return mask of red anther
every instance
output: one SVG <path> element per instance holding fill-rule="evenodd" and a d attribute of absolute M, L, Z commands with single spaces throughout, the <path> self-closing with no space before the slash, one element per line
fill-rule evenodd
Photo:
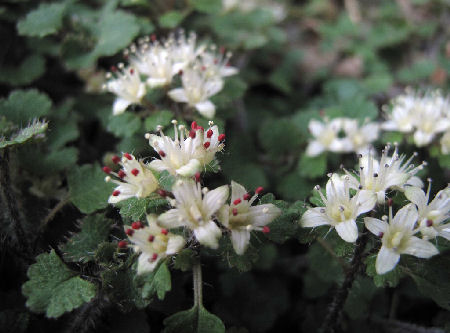
<path fill-rule="evenodd" d="M 129 160 L 132 160 L 132 156 L 128 153 L 124 153 L 123 156 Z"/>
<path fill-rule="evenodd" d="M 234 206 L 235 205 L 237 205 L 241 203 L 241 199 L 239 198 L 233 201 Z"/>
<path fill-rule="evenodd" d="M 225 53 L 225 47 L 224 46 L 220 46 L 219 51 L 222 55 L 223 54 Z"/>
<path fill-rule="evenodd" d="M 205 142 L 204 144 L 204 148 L 207 149 L 210 147 L 210 142 Z"/>
<path fill-rule="evenodd" d="M 247 194 L 244 194 L 243 198 L 244 200 L 248 200 L 252 197 L 251 196 L 249 193 L 245 193 Z"/>
<path fill-rule="evenodd" d="M 112 160 L 114 164 L 118 164 L 120 161 L 120 157 L 119 157 L 116 155 L 115 154 L 112 158 Z"/>
<path fill-rule="evenodd" d="M 158 153 L 161 157 L 165 157 L 166 155 L 164 151 L 160 150 Z"/>
<path fill-rule="evenodd" d="M 148 238 L 149 243 L 150 242 L 153 242 L 155 238 L 154 235 L 150 235 Z"/>
<path fill-rule="evenodd" d="M 196 122 L 197 121 L 193 121 L 191 124 L 191 129 L 196 130 L 198 126 Z"/>
<path fill-rule="evenodd" d="M 132 236 L 134 234 L 134 230 L 132 229 L 128 229 L 127 228 L 126 233 L 128 236 Z"/>
<path fill-rule="evenodd" d="M 264 188 L 260 186 L 261 187 L 257 187 L 255 191 L 256 194 L 259 194 L 264 191 Z"/>
<path fill-rule="evenodd" d="M 270 232 L 270 228 L 268 226 L 264 226 L 262 230 L 263 233 L 269 233 Z"/>
<path fill-rule="evenodd" d="M 429 218 L 426 222 L 427 227 L 431 227 L 433 224 L 433 220 L 430 219 Z"/>
<path fill-rule="evenodd" d="M 204 131 L 204 128 L 201 126 L 197 126 L 196 130 L 199 130 Z"/>
<path fill-rule="evenodd" d="M 223 141 L 225 140 L 225 134 L 220 134 L 218 137 L 218 141 L 222 142 Z"/>
<path fill-rule="evenodd" d="M 179 70 L 178 74 L 181 76 L 183 75 L 183 70 Z"/>
<path fill-rule="evenodd" d="M 158 254 L 157 253 L 153 253 L 153 254 L 151 258 L 152 263 L 153 262 L 157 260 L 158 256 Z"/>
<path fill-rule="evenodd" d="M 120 193 L 120 191 L 118 190 L 114 190 L 112 193 L 113 196 L 118 196 Z"/>
<path fill-rule="evenodd" d="M 167 191 L 166 191 L 162 189 L 158 189 L 157 192 L 161 197 L 166 197 L 168 195 Z"/>
<path fill-rule="evenodd" d="M 206 66 L 202 66 L 201 69 L 203 71 L 207 70 L 206 69 Z"/>
<path fill-rule="evenodd" d="M 131 67 L 129 71 L 132 76 L 134 73 L 134 69 L 132 68 Z"/>
<path fill-rule="evenodd" d="M 135 223 L 134 221 L 131 225 L 132 229 L 140 229 L 144 227 L 142 223 L 143 222 L 137 221 Z"/>
<path fill-rule="evenodd" d="M 131 173 L 135 176 L 137 176 L 139 174 L 139 170 L 135 168 L 131 170 Z"/>
<path fill-rule="evenodd" d="M 384 236 L 384 232 L 379 232 L 378 235 L 378 237 L 382 238 Z"/>
<path fill-rule="evenodd" d="M 129 57 L 128 55 L 124 55 L 123 57 L 126 61 L 127 59 L 128 61 Z"/>
<path fill-rule="evenodd" d="M 200 172 L 196 172 L 198 173 L 195 173 L 194 177 L 196 182 L 200 182 L 201 178 Z"/>
<path fill-rule="evenodd" d="M 118 177 L 122 179 L 126 176 L 126 173 L 122 170 L 121 169 L 118 173 Z"/>
<path fill-rule="evenodd" d="M 152 41 L 155 41 L 156 39 L 156 35 L 155 34 L 151 34 L 150 38 L 151 38 Z"/>
<path fill-rule="evenodd" d="M 128 247 L 128 242 L 124 240 L 118 242 L 118 246 L 120 249 L 124 249 Z"/>
<path fill-rule="evenodd" d="M 238 209 L 237 208 L 233 208 L 232 211 L 233 216 L 236 216 L 238 213 Z"/>
<path fill-rule="evenodd" d="M 107 173 L 105 174 L 110 174 L 112 170 L 110 170 L 112 169 L 106 166 L 102 168 L 103 172 Z"/>
<path fill-rule="evenodd" d="M 210 128 L 207 132 L 207 138 L 211 138 L 213 134 L 213 132 Z"/>
<path fill-rule="evenodd" d="M 163 229 L 162 227 L 161 232 L 163 235 L 167 235 L 168 234 L 168 230 L 164 228 Z"/>
<path fill-rule="evenodd" d="M 189 135 L 193 140 L 196 136 L 196 131 L 194 130 L 190 130 Z"/>
<path fill-rule="evenodd" d="M 393 201 L 390 197 L 387 201 L 387 204 L 390 208 L 393 204 Z"/>
<path fill-rule="evenodd" d="M 117 71 L 117 67 L 115 66 L 111 66 L 110 70 L 112 71 L 110 72 L 116 72 Z"/>

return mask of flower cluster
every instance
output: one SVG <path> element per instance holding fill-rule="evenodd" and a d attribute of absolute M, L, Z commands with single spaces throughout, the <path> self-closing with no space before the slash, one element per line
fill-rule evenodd
<path fill-rule="evenodd" d="M 237 73 L 237 69 L 228 65 L 231 54 L 222 48 L 217 49 L 214 44 L 209 47 L 205 44 L 197 45 L 196 33 L 191 33 L 187 38 L 184 32 L 177 34 L 172 34 L 166 39 L 159 42 L 154 35 L 150 37 L 141 39 L 137 45 L 133 44 L 123 52 L 128 60 L 128 65 L 121 63 L 116 67 L 111 67 L 111 72 L 107 73 L 108 81 L 103 88 L 117 96 L 113 106 L 113 115 L 122 114 L 130 104 L 140 104 L 148 89 L 160 87 L 169 87 L 180 80 L 173 80 L 176 75 L 181 76 L 181 87 L 176 87 L 168 90 L 168 96 L 176 102 L 185 103 L 190 107 L 195 109 L 203 116 L 207 118 L 213 118 L 215 114 L 215 106 L 209 98 L 221 91 L 224 85 L 224 78 Z"/>
<path fill-rule="evenodd" d="M 379 133 L 379 125 L 373 122 L 369 122 L 359 125 L 358 120 L 349 118 L 336 118 L 331 120 L 325 118 L 323 122 L 314 119 L 310 121 L 308 127 L 314 138 L 309 144 L 306 151 L 306 155 L 313 157 L 318 155 L 325 151 L 329 151 L 339 153 L 347 153 L 352 152 L 363 153 L 368 151 L 371 147 L 371 143 L 378 139 Z"/>
<path fill-rule="evenodd" d="M 397 146 L 389 157 L 389 146 L 383 150 L 380 160 L 374 158 L 370 152 L 366 155 L 360 155 L 360 169 L 358 174 L 354 175 L 345 169 L 345 175 L 331 174 L 326 186 L 326 196 L 317 185 L 316 188 L 323 203 L 322 207 L 309 208 L 302 217 L 300 222 L 303 227 L 316 227 L 324 225 L 329 225 L 336 230 L 339 236 L 346 242 L 355 242 L 358 237 L 357 217 L 365 213 L 372 212 L 371 216 L 364 217 L 364 225 L 371 232 L 381 238 L 382 245 L 376 260 L 376 270 L 378 274 L 383 274 L 393 269 L 399 260 L 401 254 L 408 254 L 421 258 L 428 258 L 438 253 L 437 248 L 428 241 L 438 236 L 450 239 L 450 223 L 446 223 L 450 215 L 450 191 L 449 187 L 437 193 L 435 199 L 429 204 L 430 186 L 425 194 L 421 188 L 424 183 L 415 175 L 425 164 L 414 167 L 411 162 L 415 154 L 405 161 L 405 156 L 397 153 Z M 400 209 L 393 218 L 392 213 L 392 199 L 387 200 L 389 208 L 389 217 L 383 216 L 380 220 L 372 216 L 378 211 L 374 209 L 377 204 L 382 208 L 386 198 L 386 193 L 388 189 L 404 192 L 407 199 L 411 202 Z M 418 232 L 422 238 L 417 237 Z"/>
<path fill-rule="evenodd" d="M 447 155 L 450 150 L 450 97 L 443 97 L 438 91 L 434 92 L 430 92 L 423 95 L 407 90 L 406 94 L 398 96 L 392 103 L 393 105 L 391 113 L 386 110 L 388 120 L 382 124 L 382 129 L 389 131 L 396 131 L 404 133 L 413 133 L 414 143 L 419 147 L 425 146 L 430 144 L 438 134 L 445 133 L 441 139 L 442 152 Z"/>
<path fill-rule="evenodd" d="M 249 0 L 245 1 L 233 0 L 222 0 L 222 6 L 225 12 L 236 10 L 243 12 L 250 12 L 259 9 L 265 9 L 271 13 L 275 21 L 279 22 L 285 19 L 287 12 L 285 7 L 282 3 L 271 0 Z"/>
<path fill-rule="evenodd" d="M 109 199 L 109 203 L 115 203 L 132 197 L 147 198 L 155 192 L 168 200 L 172 208 L 158 216 L 147 215 L 148 226 L 140 221 L 132 222 L 131 227 L 125 227 L 125 231 L 135 251 L 141 253 L 138 262 L 138 273 L 152 271 L 161 259 L 179 252 L 187 243 L 184 237 L 170 233 L 168 229 L 183 227 L 189 231 L 189 239 L 195 238 L 198 243 L 216 250 L 223 232 L 228 233 L 236 253 L 243 255 L 250 243 L 250 231 L 270 232 L 268 225 L 281 214 L 281 210 L 272 204 L 253 205 L 264 188 L 258 187 L 253 195 L 247 192 L 243 186 L 235 182 L 231 183 L 231 202 L 227 203 L 229 196 L 229 185 L 224 185 L 212 190 L 200 185 L 200 172 L 206 169 L 206 166 L 215 160 L 215 154 L 223 150 L 225 135 L 220 133 L 218 127 L 210 120 L 207 130 L 193 122 L 189 130 L 175 120 L 173 122 L 175 138 L 164 135 L 162 126 L 157 127 L 158 134 L 147 133 L 145 136 L 152 148 L 156 151 L 160 158 L 145 164 L 126 152 L 122 157 L 114 156 L 111 160 L 121 168 L 117 173 L 107 166 L 102 169 L 107 174 L 106 181 L 118 184 Z M 169 193 L 162 189 L 155 175 L 166 170 L 176 181 Z M 128 248 L 128 241 L 120 241 L 119 247 Z"/>

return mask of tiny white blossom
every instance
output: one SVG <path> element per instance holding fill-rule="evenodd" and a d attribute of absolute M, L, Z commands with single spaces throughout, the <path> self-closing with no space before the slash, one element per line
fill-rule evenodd
<path fill-rule="evenodd" d="M 330 121 L 326 118 L 324 123 L 314 119 L 310 120 L 308 127 L 315 140 L 310 142 L 306 150 L 306 155 L 313 157 L 318 155 L 325 151 L 338 152 L 349 152 L 353 150 L 352 144 L 348 138 L 339 138 L 338 135 L 342 128 L 342 118 L 335 118 Z"/>
<path fill-rule="evenodd" d="M 214 249 L 218 249 L 218 241 L 222 234 L 220 229 L 213 220 L 213 217 L 216 213 L 224 204 L 228 198 L 229 190 L 227 185 L 222 186 L 210 191 L 202 191 L 200 184 L 189 180 L 182 181 L 180 179 L 174 186 L 172 191 L 175 198 L 173 204 L 174 208 L 164 213 L 158 217 L 158 223 L 162 226 L 170 229 L 183 226 L 192 230 L 199 243 L 206 246 Z"/>
<path fill-rule="evenodd" d="M 350 176 L 351 183 L 351 187 L 355 189 L 361 189 L 366 190 L 375 194 L 377 198 L 378 203 L 382 203 L 385 201 L 386 191 L 391 188 L 401 189 L 406 184 L 422 187 L 423 185 L 420 179 L 414 176 L 417 172 L 423 168 L 424 163 L 416 167 L 410 163 L 416 154 L 412 155 L 409 159 L 405 161 L 405 155 L 398 156 L 397 146 L 395 147 L 392 157 L 387 156 L 391 147 L 386 146 L 382 153 L 382 158 L 378 161 L 369 150 L 368 155 L 360 155 L 359 164 L 360 168 L 359 175 L 359 180 L 346 171 L 347 175 Z"/>
<path fill-rule="evenodd" d="M 222 90 L 224 84 L 222 78 L 218 76 L 211 77 L 202 72 L 207 70 L 203 69 L 197 65 L 192 68 L 188 68 L 182 72 L 182 88 L 176 88 L 169 91 L 168 94 L 175 102 L 186 103 L 191 107 L 195 108 L 202 116 L 209 119 L 213 118 L 215 114 L 215 106 L 209 98 Z"/>
<path fill-rule="evenodd" d="M 359 127 L 358 120 L 349 118 L 343 118 L 342 120 L 344 133 L 352 145 L 352 151 L 359 153 L 366 153 L 371 147 L 372 142 L 378 139 L 379 135 L 379 124 L 374 122 L 366 122 Z"/>
<path fill-rule="evenodd" d="M 358 229 L 356 223 L 356 217 L 373 209 L 376 202 L 375 198 L 369 191 L 363 190 L 358 191 L 353 197 L 350 197 L 349 177 L 333 174 L 330 178 L 326 185 L 326 199 L 318 186 L 316 188 L 325 206 L 312 208 L 308 209 L 303 215 L 300 222 L 303 227 L 315 227 L 323 225 L 329 225 L 335 228 L 340 237 L 347 242 L 355 242 L 358 236 Z"/>
<path fill-rule="evenodd" d="M 389 131 L 397 131 L 407 133 L 412 131 L 415 125 L 413 110 L 416 104 L 417 100 L 415 94 L 407 94 L 398 96 L 392 101 L 393 107 L 391 112 L 385 116 L 389 119 L 382 124 L 382 129 Z"/>
<path fill-rule="evenodd" d="M 231 181 L 231 201 L 230 205 L 226 204 L 218 211 L 218 218 L 221 223 L 231 231 L 231 239 L 235 252 L 239 255 L 244 254 L 250 242 L 250 232 L 254 230 L 268 232 L 271 230 L 266 226 L 281 214 L 281 210 L 273 204 L 266 204 L 251 206 L 256 199 L 262 188 L 258 188 L 252 197 L 241 184 Z"/>
<path fill-rule="evenodd" d="M 421 258 L 428 258 L 438 253 L 437 248 L 432 244 L 426 240 L 413 236 L 417 232 L 414 228 L 418 218 L 417 208 L 412 204 L 408 204 L 397 212 L 394 218 L 392 218 L 392 206 L 389 207 L 389 223 L 385 221 L 370 217 L 365 217 L 364 221 L 367 229 L 376 235 L 382 238 L 382 245 L 377 257 L 375 266 L 378 274 L 384 274 L 392 270 L 398 262 L 401 254 L 409 254 Z"/>
<path fill-rule="evenodd" d="M 450 129 L 448 130 L 447 130 L 441 138 L 440 142 L 441 146 L 441 150 L 442 154 L 450 154 Z"/>
<path fill-rule="evenodd" d="M 159 262 L 161 260 L 171 255 L 178 253 L 185 245 L 185 241 L 183 237 L 169 232 L 165 229 L 158 226 L 156 222 L 156 216 L 152 215 L 148 215 L 147 218 L 148 226 L 139 221 L 132 223 L 131 228 L 128 226 L 124 226 L 125 232 L 133 245 L 135 252 L 140 253 L 138 261 L 137 273 L 140 274 L 153 271 Z"/>
<path fill-rule="evenodd" d="M 115 203 L 132 197 L 143 198 L 148 196 L 158 188 L 158 182 L 153 174 L 151 170 L 149 170 L 145 164 L 137 160 L 133 155 L 124 152 L 122 159 L 116 156 L 113 157 L 113 162 L 121 165 L 122 169 L 118 173 L 112 172 L 109 167 L 104 167 L 103 171 L 109 175 L 116 177 L 111 179 L 111 176 L 106 177 L 106 180 L 116 183 L 118 185 L 113 192 L 108 201 L 110 203 Z"/>
<path fill-rule="evenodd" d="M 108 76 L 113 78 L 105 84 L 106 90 L 113 93 L 118 96 L 113 105 L 113 114 L 118 115 L 124 112 L 129 105 L 134 104 L 139 104 L 144 96 L 146 92 L 145 84 L 141 80 L 138 71 L 132 67 L 123 68 L 123 66 L 119 66 L 119 69 L 114 69 L 112 74 L 108 72 Z"/>
<path fill-rule="evenodd" d="M 450 240 L 450 223 L 444 224 L 444 222 L 450 218 L 450 186 L 438 192 L 433 200 L 428 204 L 431 184 L 429 186 L 426 194 L 419 188 L 411 186 L 405 189 L 405 197 L 417 206 L 419 215 L 418 220 L 420 231 L 424 238 L 433 238 L 440 236 Z"/>

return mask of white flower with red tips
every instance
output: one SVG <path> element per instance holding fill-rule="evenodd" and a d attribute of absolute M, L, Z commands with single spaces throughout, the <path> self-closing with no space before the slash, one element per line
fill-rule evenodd
<path fill-rule="evenodd" d="M 391 157 L 388 156 L 390 146 L 386 146 L 379 161 L 369 151 L 368 155 L 360 155 L 359 163 L 360 167 L 359 176 L 359 180 L 346 171 L 351 181 L 351 187 L 355 189 L 360 189 L 372 192 L 376 197 L 378 203 L 384 203 L 387 190 L 394 188 L 402 190 L 403 186 L 410 185 L 421 187 L 423 186 L 422 182 L 419 178 L 414 176 L 419 170 L 423 169 L 425 162 L 416 167 L 410 163 L 417 154 L 413 154 L 409 159 L 405 161 L 405 155 L 399 155 L 398 150 L 396 145 Z"/>
<path fill-rule="evenodd" d="M 217 211 L 223 206 L 227 199 L 229 194 L 229 190 L 227 185 L 222 186 L 210 191 L 202 190 L 200 184 L 190 180 L 183 181 L 179 180 L 174 186 L 172 191 L 175 199 L 172 205 L 174 208 L 164 213 L 158 217 L 158 223 L 162 226 L 169 229 L 179 227 L 186 227 L 193 231 L 193 233 L 200 244 L 214 249 L 218 249 L 218 241 L 222 234 L 221 230 L 216 224 L 213 219 Z"/>
<path fill-rule="evenodd" d="M 365 225 L 371 232 L 381 238 L 382 245 L 377 256 L 375 267 L 378 274 L 384 274 L 394 269 L 398 262 L 401 254 L 407 254 L 422 258 L 428 258 L 438 253 L 437 248 L 432 244 L 426 240 L 419 238 L 413 235 L 419 230 L 414 229 L 418 218 L 418 213 L 416 207 L 412 204 L 408 204 L 397 212 L 394 218 L 392 216 L 392 206 L 389 207 L 389 223 L 384 220 L 368 217 L 364 219 Z"/>
<path fill-rule="evenodd" d="M 215 114 L 215 105 L 211 102 L 210 97 L 216 94 L 222 89 L 224 84 L 222 78 L 219 76 L 214 76 L 212 77 L 202 72 L 207 70 L 200 65 L 197 65 L 192 68 L 187 68 L 183 71 L 182 78 L 182 88 L 177 88 L 173 89 L 168 92 L 169 97 L 175 101 L 181 103 L 186 103 L 191 107 L 195 108 L 202 116 L 209 119 L 213 118 Z"/>
<path fill-rule="evenodd" d="M 191 130 L 190 134 L 191 138 L 195 133 L 195 139 L 198 140 L 197 148 L 194 154 L 195 158 L 200 161 L 201 165 L 204 167 L 210 163 L 215 159 L 215 154 L 223 150 L 224 146 L 225 134 L 220 134 L 217 124 L 216 126 L 211 120 L 209 123 L 210 127 L 206 131 L 194 121 L 191 125 Z"/>
<path fill-rule="evenodd" d="M 127 235 L 134 248 L 135 252 L 140 252 L 137 269 L 137 273 L 140 274 L 153 271 L 159 262 L 161 260 L 171 255 L 178 253 L 185 245 L 185 241 L 183 237 L 172 233 L 165 229 L 158 226 L 156 222 L 156 216 L 152 215 L 148 215 L 147 218 L 148 225 L 144 225 L 141 221 L 133 222 L 131 226 L 125 226 L 124 228 Z"/>
<path fill-rule="evenodd" d="M 424 238 L 428 239 L 440 236 L 450 240 L 450 223 L 444 223 L 450 218 L 450 188 L 448 185 L 445 189 L 438 192 L 433 200 L 429 203 L 429 199 L 431 184 L 430 182 L 426 195 L 422 189 L 412 186 L 405 189 L 405 197 L 417 206 L 418 210 L 418 222 L 420 231 Z"/>
<path fill-rule="evenodd" d="M 271 230 L 266 226 L 281 214 L 281 210 L 273 204 L 266 204 L 251 206 L 263 189 L 260 187 L 256 189 L 255 193 L 252 197 L 241 184 L 231 181 L 231 201 L 230 205 L 226 204 L 218 211 L 218 218 L 221 223 L 231 231 L 231 239 L 235 252 L 239 255 L 244 254 L 250 242 L 250 232 L 255 230 L 264 232 L 265 233 Z"/>
<path fill-rule="evenodd" d="M 107 73 L 107 78 L 115 77 L 104 85 L 105 89 L 113 93 L 118 96 L 113 105 L 113 115 L 118 115 L 123 113 L 130 104 L 139 104 L 146 93 L 145 83 L 141 82 L 140 76 L 136 69 L 132 67 L 124 68 L 124 64 L 118 64 L 119 69 L 112 67 L 112 73 Z"/>
<path fill-rule="evenodd" d="M 149 170 L 145 164 L 137 160 L 133 155 L 124 152 L 122 159 L 117 156 L 112 157 L 115 164 L 120 164 L 122 168 L 118 173 L 113 172 L 109 167 L 104 167 L 103 171 L 108 174 L 105 181 L 110 181 L 115 183 L 118 185 L 114 190 L 108 201 L 110 203 L 115 203 L 132 197 L 143 198 L 148 196 L 158 188 L 158 183 L 151 170 Z"/>
<path fill-rule="evenodd" d="M 316 186 L 316 190 L 318 191 L 325 206 L 312 208 L 308 209 L 303 215 L 300 222 L 303 227 L 315 227 L 323 225 L 329 225 L 335 228 L 339 236 L 346 242 L 355 242 L 358 236 L 358 228 L 356 222 L 356 217 L 373 209 L 376 202 L 375 196 L 370 192 L 363 190 L 358 191 L 352 198 L 350 195 L 350 181 L 348 176 L 340 176 L 334 173 L 330 178 L 326 185 L 326 198 L 321 192 L 320 187 Z"/>

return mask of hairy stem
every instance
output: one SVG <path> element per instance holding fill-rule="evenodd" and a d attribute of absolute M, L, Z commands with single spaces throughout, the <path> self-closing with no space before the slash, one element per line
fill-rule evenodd
<path fill-rule="evenodd" d="M 363 234 L 357 241 L 350 267 L 347 271 L 344 281 L 340 288 L 337 290 L 329 307 L 327 315 L 321 327 L 320 332 L 325 333 L 331 333 L 335 331 L 339 323 L 343 308 L 349 292 L 360 268 L 363 263 L 364 258 L 363 254 L 368 238 L 367 234 Z"/>
<path fill-rule="evenodd" d="M 0 155 L 0 186 L 2 194 L 2 198 L 5 202 L 5 210 L 3 213 L 7 220 L 12 226 L 12 231 L 13 231 L 15 240 L 23 253 L 30 253 L 30 250 L 24 230 L 20 220 L 20 213 L 17 204 L 17 200 L 15 196 L 11 185 L 11 181 L 9 165 L 9 151 L 6 147 Z"/>
<path fill-rule="evenodd" d="M 195 306 L 199 306 L 203 305 L 202 294 L 202 273 L 200 259 L 197 259 L 193 265 L 193 278 L 194 298 L 194 304 Z"/>
<path fill-rule="evenodd" d="M 60 201 L 59 202 L 49 213 L 44 219 L 41 224 L 41 229 L 45 228 L 45 227 L 56 215 L 64 206 L 70 202 L 70 198 L 68 194 L 67 196 Z"/>

